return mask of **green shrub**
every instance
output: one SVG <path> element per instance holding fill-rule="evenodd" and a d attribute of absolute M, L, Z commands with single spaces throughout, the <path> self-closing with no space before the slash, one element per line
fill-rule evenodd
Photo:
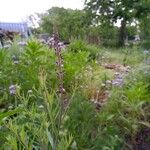
<path fill-rule="evenodd" d="M 50 49 L 46 46 L 42 45 L 36 40 L 31 40 L 21 52 L 15 45 L 10 49 L 0 51 L 0 109 L 0 137 L 1 139 L 0 144 L 2 149 L 39 149 L 66 150 L 81 149 L 98 150 L 115 150 L 133 149 L 132 145 L 134 144 L 138 133 L 143 128 L 149 128 L 150 117 L 149 113 L 150 105 L 149 95 L 150 85 L 150 73 L 148 61 L 149 57 L 148 55 L 144 55 L 142 51 L 137 47 L 119 50 L 103 52 L 98 48 L 93 45 L 90 45 L 80 40 L 72 42 L 68 47 L 68 51 L 64 50 L 62 54 L 64 61 L 64 78 L 63 82 L 66 90 L 65 100 L 65 109 L 64 111 L 56 91 L 58 90 L 59 82 L 57 78 L 56 67 L 56 59 L 54 49 Z M 105 103 L 101 106 L 98 112 L 95 106 L 96 104 L 90 101 L 88 95 L 92 94 L 103 87 L 100 86 L 107 80 L 112 80 L 116 71 L 117 70 L 106 70 L 103 66 L 104 63 L 116 63 L 128 65 L 132 65 L 131 70 L 124 79 L 124 85 L 121 87 L 113 87 L 107 88 L 108 92 L 110 95 Z M 9 90 L 9 86 L 13 84 L 21 87 L 17 91 L 15 95 L 10 95 Z M 14 63 L 14 55 L 19 61 Z M 101 97 L 97 100 L 101 102 Z M 95 59 L 97 61 L 90 61 Z"/>
<path fill-rule="evenodd" d="M 144 40 L 142 43 L 142 47 L 145 49 L 150 49 L 150 39 L 146 39 L 148 40 Z"/>
<path fill-rule="evenodd" d="M 40 149 L 61 150 L 65 150 L 70 148 L 74 142 L 73 136 L 67 132 L 65 126 L 64 128 L 65 119 L 64 121 L 65 113 L 61 112 L 60 99 L 55 98 L 53 93 L 49 93 L 49 92 L 46 86 L 46 74 L 43 73 L 39 80 L 40 84 L 38 91 L 35 94 L 31 93 L 24 96 L 25 95 L 18 94 L 17 93 L 16 98 L 20 99 L 20 104 L 16 109 L 5 112 L 0 115 L 0 122 L 1 128 L 0 133 L 0 137 L 3 136 L 3 132 L 5 132 L 5 135 L 1 144 L 1 148 L 4 149 L 26 149 L 30 150 L 35 149 Z M 42 100 L 40 104 L 35 101 L 32 103 L 30 103 L 31 102 L 33 96 L 36 100 L 38 99 Z"/>
<path fill-rule="evenodd" d="M 82 51 L 89 52 L 89 60 L 95 60 L 99 55 L 101 51 L 102 50 L 98 47 L 94 45 L 91 45 L 85 42 L 86 41 L 78 40 L 72 40 L 70 45 L 68 46 L 68 50 L 74 52 L 78 52 Z"/>
<path fill-rule="evenodd" d="M 75 140 L 77 144 L 78 149 L 92 149 L 92 148 L 94 145 L 94 140 L 95 142 L 98 126 L 98 125 L 96 113 L 93 106 L 92 106 L 90 102 L 81 95 L 77 93 L 76 94 L 72 100 L 70 106 L 70 108 L 68 114 L 69 119 L 67 121 L 65 125 L 70 133 L 73 135 Z"/>
<path fill-rule="evenodd" d="M 85 68 L 87 64 L 89 53 L 84 51 L 80 51 L 77 53 L 72 52 L 64 53 L 64 71 L 65 73 L 64 78 L 64 82 L 65 88 L 69 90 L 70 91 L 74 90 L 73 89 L 76 85 L 77 84 L 81 84 L 76 82 L 76 78 Z M 80 80 L 82 80 L 81 78 Z"/>
<path fill-rule="evenodd" d="M 134 141 L 136 137 L 136 135 L 141 128 L 148 127 L 149 125 L 149 116 L 147 112 L 147 110 L 150 106 L 149 96 L 150 96 L 146 85 L 140 81 L 133 81 L 133 76 L 130 82 L 130 80 L 129 80 L 126 85 L 118 90 L 118 88 L 114 88 L 112 92 L 111 91 L 111 96 L 109 100 L 105 106 L 102 109 L 99 114 L 99 121 L 103 132 L 102 136 L 104 140 L 106 134 L 109 138 L 114 135 L 114 137 L 117 136 L 118 138 L 117 143 L 117 147 L 115 148 L 119 148 L 122 144 L 124 147 L 123 149 L 127 148 L 131 148 Z M 128 141 L 130 138 L 130 144 Z M 107 145 L 109 143 L 104 143 Z M 126 139 L 128 136 L 128 140 Z"/>

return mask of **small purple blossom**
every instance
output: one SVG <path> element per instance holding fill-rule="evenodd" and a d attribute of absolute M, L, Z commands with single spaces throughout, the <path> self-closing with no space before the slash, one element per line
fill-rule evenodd
<path fill-rule="evenodd" d="M 59 42 L 58 45 L 61 50 L 66 48 L 66 47 L 63 42 Z"/>
<path fill-rule="evenodd" d="M 122 86 L 124 82 L 123 79 L 123 75 L 117 72 L 115 74 L 115 78 L 116 79 L 112 80 L 112 85 L 117 86 Z"/>
<path fill-rule="evenodd" d="M 17 92 L 18 89 L 19 91 L 20 87 L 21 86 L 15 85 L 10 85 L 9 87 L 9 91 L 10 95 L 15 95 Z"/>
<path fill-rule="evenodd" d="M 53 36 L 49 38 L 47 42 L 47 44 L 48 44 L 50 48 L 54 47 L 55 40 L 54 39 L 54 35 L 51 35 Z"/>
<path fill-rule="evenodd" d="M 15 95 L 16 93 L 16 89 L 17 91 L 16 85 L 12 85 L 9 87 L 9 91 L 10 95 Z"/>
<path fill-rule="evenodd" d="M 62 103 L 64 103 L 64 95 L 66 92 L 66 91 L 63 84 L 64 76 L 64 70 L 63 57 L 61 52 L 63 51 L 61 50 L 65 48 L 64 43 L 59 41 L 59 39 L 58 34 L 55 34 L 53 35 L 54 39 L 53 38 L 54 45 L 52 46 L 55 50 L 56 60 L 57 58 L 56 63 L 56 68 L 57 78 L 59 82 L 59 87 L 58 91 L 59 95 L 62 100 Z"/>
<path fill-rule="evenodd" d="M 112 85 L 117 86 L 122 86 L 123 84 L 123 79 L 116 79 L 112 81 Z"/>

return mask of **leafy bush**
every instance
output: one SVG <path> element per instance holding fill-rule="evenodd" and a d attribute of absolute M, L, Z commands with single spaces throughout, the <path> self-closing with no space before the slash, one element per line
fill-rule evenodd
<path fill-rule="evenodd" d="M 100 52 L 101 52 L 101 49 L 98 47 L 94 45 L 91 45 L 85 42 L 86 41 L 78 40 L 72 40 L 71 43 L 68 48 L 69 51 L 76 52 L 84 51 L 89 52 L 89 60 L 94 60 L 98 57 Z"/>
<path fill-rule="evenodd" d="M 149 116 L 147 113 L 147 109 L 150 107 L 149 102 L 149 96 L 150 96 L 146 85 L 140 81 L 133 81 L 133 76 L 130 82 L 130 79 L 123 88 L 118 89 L 114 88 L 112 92 L 111 97 L 108 102 L 102 109 L 99 114 L 99 118 L 100 124 L 103 128 L 104 135 L 109 135 L 110 132 L 110 137 L 107 138 L 109 138 L 113 135 L 118 137 L 117 148 L 121 146 L 121 145 L 125 147 L 122 149 L 130 148 L 133 146 L 136 135 L 141 128 L 148 127 L 149 125 Z M 108 145 L 107 141 L 105 144 Z M 106 136 L 102 136 L 103 138 Z M 128 83 L 131 82 L 131 84 Z"/>
<path fill-rule="evenodd" d="M 146 41 L 145 39 L 142 43 L 142 47 L 145 49 L 150 49 L 150 40 L 148 38 Z"/>
<path fill-rule="evenodd" d="M 0 132 L 0 136 L 2 136 L 4 131 L 5 132 L 5 136 L 3 138 L 2 148 L 5 149 L 40 149 L 65 150 L 69 148 L 72 144 L 73 142 L 73 138 L 71 134 L 66 133 L 66 130 L 63 125 L 65 121 L 63 118 L 64 118 L 65 114 L 62 115 L 60 112 L 61 109 L 60 104 L 60 100 L 56 98 L 55 98 L 53 93 L 49 93 L 46 84 L 45 78 L 46 76 L 42 74 L 40 78 L 40 84 L 39 89 L 36 94 L 30 93 L 25 96 L 20 94 L 16 95 L 16 98 L 20 99 L 21 104 L 20 105 L 19 104 L 17 109 L 11 110 L 7 112 L 0 115 L 0 123 L 3 127 Z M 32 100 L 32 96 L 36 99 L 40 99 L 40 105 L 36 100 L 32 103 L 29 102 Z M 61 123 L 60 121 L 61 118 Z"/>
<path fill-rule="evenodd" d="M 68 52 L 70 53 L 65 53 L 64 56 L 65 61 L 64 64 L 64 69 L 65 73 L 64 80 L 64 84 L 66 88 L 66 89 L 71 88 L 70 90 L 75 87 L 77 82 L 76 81 L 76 77 L 85 69 L 88 59 L 89 54 L 88 52 L 84 52 L 83 50 L 83 52 L 79 51 L 78 53 Z M 82 79 L 83 78 L 79 79 L 82 80 Z"/>
<path fill-rule="evenodd" d="M 93 145 L 94 147 L 94 142 L 97 137 L 96 136 L 97 131 L 98 123 L 97 117 L 93 106 L 92 106 L 90 102 L 81 95 L 77 93 L 76 92 L 76 96 L 72 99 L 70 106 L 69 112 L 68 113 L 68 117 L 69 117 L 65 125 L 70 133 L 72 134 L 77 144 L 78 149 L 92 149 Z"/>

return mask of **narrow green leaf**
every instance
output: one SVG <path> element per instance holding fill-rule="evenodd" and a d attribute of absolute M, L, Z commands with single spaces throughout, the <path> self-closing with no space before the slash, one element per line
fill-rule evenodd
<path fill-rule="evenodd" d="M 52 135 L 49 131 L 47 127 L 46 131 L 48 138 L 49 141 L 51 145 L 52 149 L 54 149 L 54 141 Z"/>

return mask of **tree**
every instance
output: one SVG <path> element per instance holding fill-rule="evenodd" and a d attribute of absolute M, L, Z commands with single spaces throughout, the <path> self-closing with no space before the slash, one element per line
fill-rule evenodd
<path fill-rule="evenodd" d="M 140 22 L 141 35 L 142 39 L 150 39 L 150 15 L 148 16 L 146 16 L 141 19 Z"/>
<path fill-rule="evenodd" d="M 149 49 L 150 47 L 150 15 L 148 16 L 146 16 L 141 19 L 143 20 L 140 20 L 140 32 L 141 30 L 140 34 L 142 41 L 142 45 L 145 49 Z"/>
<path fill-rule="evenodd" d="M 77 38 L 83 37 L 87 27 L 88 27 L 88 24 L 86 14 L 85 12 L 81 10 L 77 10 L 67 9 L 57 7 L 53 7 L 47 11 L 47 13 L 41 15 L 40 27 L 41 27 L 43 31 L 48 33 L 51 34 L 53 33 L 54 26 L 55 28 L 56 26 L 59 33 L 59 36 L 63 39 L 68 40 L 72 37 Z"/>
<path fill-rule="evenodd" d="M 141 18 L 143 15 L 147 15 L 150 11 L 150 0 L 85 0 L 85 10 L 90 11 L 93 16 L 94 20 L 94 23 L 99 23 L 104 24 L 102 23 L 112 24 L 116 23 L 119 19 L 121 21 L 121 25 L 119 31 L 119 35 L 118 42 L 119 46 L 124 46 L 127 30 L 126 32 L 127 27 L 127 23 L 129 23 L 133 22 L 133 20 Z"/>

